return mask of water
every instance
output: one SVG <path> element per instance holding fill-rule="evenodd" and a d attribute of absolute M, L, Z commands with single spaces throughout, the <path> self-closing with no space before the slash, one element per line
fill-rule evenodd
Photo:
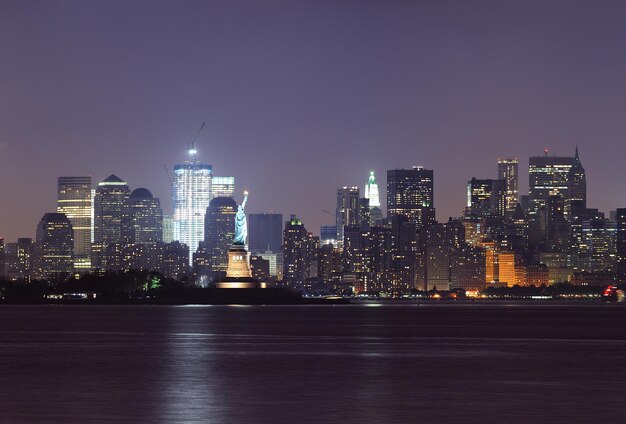
<path fill-rule="evenodd" d="M 453 306 L 269 306 L 265 307 L 73 306 L 0 306 L 0 423 L 431 423 L 624 422 L 626 383 L 626 308 L 620 305 L 586 306 L 479 305 Z"/>

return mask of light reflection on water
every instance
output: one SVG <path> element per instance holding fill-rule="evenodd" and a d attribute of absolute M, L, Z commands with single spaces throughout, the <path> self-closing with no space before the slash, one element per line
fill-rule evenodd
<path fill-rule="evenodd" d="M 615 364 L 626 362 L 626 335 L 619 330 L 626 316 L 622 309 L 582 308 L 416 308 L 412 307 L 371 307 L 72 307 L 52 308 L 41 306 L 0 309 L 0 387 L 11 395 L 0 397 L 0 422 L 87 423 L 91 422 L 182 423 L 330 422 L 379 423 L 431 422 L 589 422 L 609 422 L 622 413 L 618 404 L 597 402 L 625 391 L 626 384 Z"/>

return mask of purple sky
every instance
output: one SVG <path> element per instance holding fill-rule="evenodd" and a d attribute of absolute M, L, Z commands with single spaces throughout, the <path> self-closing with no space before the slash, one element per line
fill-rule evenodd
<path fill-rule="evenodd" d="M 42 213 L 55 210 L 57 175 L 92 175 L 95 184 L 113 172 L 130 183 L 131 189 L 144 186 L 160 197 L 166 213 L 171 210 L 170 189 L 162 164 L 173 165 L 185 159 L 186 144 L 204 120 L 208 123 L 198 142 L 200 159 L 212 164 L 216 175 L 235 175 L 238 190 L 250 189 L 249 212 L 272 210 L 300 215 L 308 229 L 318 234 L 319 225 L 335 221 L 320 210 L 334 210 L 337 186 L 364 184 L 371 169 L 378 174 L 384 200 L 385 170 L 421 165 L 435 170 L 435 203 L 439 220 L 461 213 L 467 179 L 495 177 L 497 157 L 520 157 L 522 191 L 527 190 L 528 155 L 540 155 L 546 146 L 558 155 L 572 155 L 577 142 L 587 174 L 589 206 L 607 210 L 626 206 L 625 162 L 626 150 L 626 3 L 622 1 L 339 1 L 86 1 L 0 1 L 0 235 L 11 241 L 20 236 L 32 236 Z"/>

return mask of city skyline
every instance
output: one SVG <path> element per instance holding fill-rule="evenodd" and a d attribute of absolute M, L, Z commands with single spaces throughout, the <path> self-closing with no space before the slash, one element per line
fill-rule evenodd
<path fill-rule="evenodd" d="M 392 171 L 400 171 L 418 168 L 433 172 L 433 188 L 434 196 L 437 200 L 434 203 L 435 212 L 437 221 L 444 222 L 451 218 L 457 218 L 463 216 L 466 207 L 467 200 L 467 185 L 470 179 L 480 179 L 475 176 L 467 177 L 465 181 L 461 181 L 460 184 L 463 188 L 463 196 L 459 199 L 455 199 L 458 211 L 454 214 L 443 216 L 439 209 L 439 204 L 443 199 L 436 197 L 438 180 L 436 169 L 429 169 L 422 166 L 414 166 L 405 168 L 393 168 L 379 174 L 374 171 L 363 172 L 362 182 L 367 183 L 373 172 L 379 183 L 380 200 L 380 205 L 385 221 L 387 218 L 387 181 L 388 179 L 387 172 Z M 527 158 L 529 166 L 522 166 L 518 174 L 519 179 L 517 184 L 521 187 L 525 187 L 526 191 L 519 190 L 518 195 L 518 201 L 521 202 L 521 197 L 529 194 L 527 187 L 529 186 L 529 170 L 531 159 L 552 158 L 572 159 L 574 155 L 562 154 L 557 155 L 550 152 L 546 149 L 538 155 Z M 328 216 L 329 212 L 325 209 L 321 208 L 317 213 L 311 212 L 305 215 L 313 217 L 312 221 L 321 220 L 320 226 L 316 226 L 308 225 L 309 231 L 316 235 L 320 235 L 320 227 L 336 224 L 335 219 Z M 5 241 L 14 241 L 23 237 L 34 238 L 36 227 L 36 223 L 33 228 L 24 232 L 13 231 L 17 235 L 12 238 L 6 236 L 7 232 L 0 234 L 0 238 L 4 238 Z M 55 182 L 61 179 L 82 178 L 92 178 L 92 192 L 94 193 L 100 183 L 97 181 L 105 181 L 106 177 L 99 180 L 95 179 L 90 175 L 83 176 L 71 175 L 55 176 Z M 593 207 L 604 213 L 608 217 L 610 212 L 617 210 L 620 206 L 619 200 L 615 200 L 615 204 L 607 209 L 600 208 L 589 201 L 589 207 Z M 285 212 L 274 209 L 264 210 L 252 210 L 251 214 L 277 213 L 286 216 L 293 214 L 301 216 L 296 213 Z M 502 158 L 496 158 L 493 164 L 493 174 L 485 178 L 486 179 L 497 181 L 499 162 Z M 171 193 L 176 191 L 171 185 L 169 196 L 166 195 L 163 203 L 172 205 Z M 163 214 L 164 218 L 173 216 L 174 208 L 170 207 L 169 209 L 163 209 Z M 127 183 L 131 190 L 142 189 L 147 189 L 153 192 L 150 188 Z M 38 217 L 35 221 L 38 222 L 42 214 L 56 211 L 56 206 L 48 210 L 42 210 Z M 365 191 L 357 185 L 353 187 L 347 187 L 357 189 L 360 197 L 364 197 Z M 178 167 L 189 166 L 194 166 L 190 161 L 180 161 L 182 165 L 177 165 Z M 235 185 L 234 198 L 244 191 Z M 593 192 L 587 188 L 587 198 L 593 199 Z M 575 156 L 579 156 L 579 146 L 574 146 L 575 150 Z M 517 160 L 524 165 L 524 160 L 514 157 L 508 158 Z M 339 183 L 334 190 L 336 192 L 343 188 Z M 214 196 L 212 188 L 207 191 L 207 195 Z M 118 177 L 114 174 L 110 174 L 108 178 L 113 177 Z M 58 203 L 55 190 L 55 203 Z M 4 224 L 5 227 L 12 228 L 12 226 Z M 167 179 L 172 177 L 166 174 Z M 201 166 L 213 166 L 209 164 Z M 213 178 L 224 178 L 213 176 Z M 155 198 L 160 199 L 156 194 Z M 302 222 L 307 223 L 303 218 Z M 381 185 L 380 181 L 385 181 Z M 586 157 L 583 161 L 587 162 Z M 443 201 L 446 201 L 445 195 Z"/>
<path fill-rule="evenodd" d="M 0 363 L 5 365 L 0 382 L 9 395 L 0 400 L 1 423 L 173 422 L 294 423 L 622 422 L 624 404 L 614 399 L 626 386 L 618 369 L 626 341 L 626 187 L 623 171 L 626 154 L 626 0 L 0 0 Z"/>
<path fill-rule="evenodd" d="M 298 215 L 313 232 L 332 221 L 318 211 L 334 209 L 337 186 L 364 186 L 363 174 L 375 170 L 381 187 L 386 187 L 386 170 L 420 165 L 435 170 L 435 195 L 438 221 L 459 214 L 468 178 L 496 178 L 494 161 L 499 157 L 520 158 L 520 194 L 527 192 L 527 157 L 538 155 L 546 148 L 557 155 L 570 156 L 577 143 L 589 174 L 589 204 L 607 212 L 620 206 L 620 199 L 626 199 L 626 185 L 609 175 L 619 172 L 626 149 L 626 128 L 621 118 L 626 60 L 619 43 L 626 35 L 621 20 L 626 4 L 607 2 L 599 9 L 569 2 L 523 2 L 504 6 L 494 2 L 451 6 L 444 1 L 428 3 L 387 2 L 383 3 L 317 2 L 298 7 L 269 2 L 240 9 L 234 5 L 196 4 L 172 14 L 167 2 L 136 3 L 65 4 L 2 2 L 0 17 L 2 39 L 18 41 L 0 45 L 0 54 L 10 59 L 0 77 L 0 174 L 4 207 L 0 211 L 0 233 L 8 240 L 27 235 L 34 237 L 34 225 L 45 211 L 55 211 L 55 178 L 64 175 L 91 175 L 94 182 L 115 173 L 135 187 L 147 187 L 171 211 L 170 186 L 162 164 L 170 168 L 186 159 L 186 147 L 202 121 L 208 122 L 197 143 L 198 159 L 237 179 L 237 191 L 248 189 L 255 197 L 252 212 L 272 211 Z M 240 164 L 236 150 L 247 153 L 245 164 Z M 37 70 L 41 60 L 47 65 L 45 77 Z M 240 35 L 243 29 L 256 34 L 253 39 Z M 139 33 L 134 25 L 138 19 L 145 23 Z M 27 168 L 32 178 L 18 178 Z M 111 35 L 109 22 L 114 22 L 117 30 Z"/>

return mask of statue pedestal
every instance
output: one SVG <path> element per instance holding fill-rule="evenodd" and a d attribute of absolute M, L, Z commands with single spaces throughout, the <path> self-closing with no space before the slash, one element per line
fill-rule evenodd
<path fill-rule="evenodd" d="M 250 252 L 248 252 L 245 245 L 234 245 L 229 249 L 228 256 L 228 266 L 226 276 L 223 281 L 216 283 L 216 288 L 265 288 L 266 284 L 258 281 L 253 278 L 250 266 Z"/>

